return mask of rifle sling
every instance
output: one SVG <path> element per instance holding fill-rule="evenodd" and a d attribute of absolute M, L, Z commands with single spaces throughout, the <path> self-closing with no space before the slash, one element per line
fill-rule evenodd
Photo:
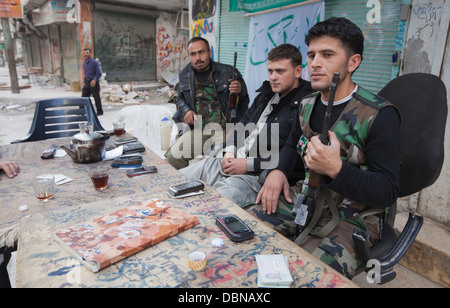
<path fill-rule="evenodd" d="M 322 238 L 326 237 L 337 225 L 339 222 L 339 216 L 336 203 L 333 198 L 329 189 L 320 186 L 313 216 L 310 222 L 306 227 L 295 240 L 295 243 L 300 246 L 306 239 L 310 234 L 317 237 Z M 332 219 L 321 229 L 317 231 L 311 232 L 316 225 L 325 207 L 325 202 L 330 209 L 332 215 Z"/>

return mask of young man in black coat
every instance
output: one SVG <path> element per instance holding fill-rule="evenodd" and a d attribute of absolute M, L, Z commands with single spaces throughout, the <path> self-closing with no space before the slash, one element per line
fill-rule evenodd
<path fill-rule="evenodd" d="M 312 92 L 310 83 L 301 79 L 302 67 L 302 57 L 300 52 L 295 46 L 288 44 L 283 44 L 271 50 L 268 56 L 268 63 L 269 81 L 265 81 L 259 90 L 260 94 L 255 99 L 251 107 L 245 114 L 238 124 L 234 128 L 234 132 L 228 136 L 224 149 L 218 157 L 209 157 L 180 170 L 184 174 L 189 178 L 203 180 L 240 206 L 244 207 L 255 200 L 261 186 L 260 177 L 266 170 L 274 168 L 278 163 L 278 154 L 288 137 L 302 98 Z M 297 171 L 302 174 L 303 169 Z"/>

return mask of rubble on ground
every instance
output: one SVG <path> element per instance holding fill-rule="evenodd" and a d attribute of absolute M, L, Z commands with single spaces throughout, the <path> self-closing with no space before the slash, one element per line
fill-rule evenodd
<path fill-rule="evenodd" d="M 130 105 L 151 104 L 158 104 L 167 103 L 172 95 L 173 96 L 175 91 L 171 87 L 167 86 L 162 87 L 154 89 L 142 90 L 133 90 L 132 91 L 133 87 L 130 83 L 130 91 L 127 92 L 123 91 L 121 85 L 115 85 L 101 86 L 101 94 L 102 103 L 114 105 L 121 105 L 126 106 Z"/>
<path fill-rule="evenodd" d="M 106 80 L 106 74 L 103 73 L 100 83 L 101 90 L 100 95 L 103 103 L 115 106 L 124 106 L 146 104 L 158 104 L 167 103 L 175 94 L 175 88 L 163 82 L 145 83 L 125 82 L 118 84 L 109 84 Z"/>

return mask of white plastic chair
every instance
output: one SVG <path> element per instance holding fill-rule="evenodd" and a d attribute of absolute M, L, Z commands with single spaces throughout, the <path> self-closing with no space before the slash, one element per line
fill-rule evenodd
<path fill-rule="evenodd" d="M 161 149 L 161 132 L 160 125 L 163 118 L 168 118 L 172 125 L 172 132 L 177 131 L 173 122 L 172 117 L 176 110 L 176 106 L 173 104 L 165 104 L 163 105 L 147 105 L 131 106 L 123 108 L 119 113 L 119 119 L 125 122 L 126 130 L 138 138 L 140 142 L 152 149 L 156 154 L 163 158 L 166 151 Z M 171 135 L 171 142 L 174 138 L 174 132 Z"/>

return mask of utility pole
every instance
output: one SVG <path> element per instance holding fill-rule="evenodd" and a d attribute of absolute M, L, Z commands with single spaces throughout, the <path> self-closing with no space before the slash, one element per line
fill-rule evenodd
<path fill-rule="evenodd" d="M 8 65 L 10 77 L 11 85 L 11 89 L 12 93 L 20 93 L 19 83 L 18 82 L 18 78 L 15 59 L 13 41 L 11 35 L 9 20 L 8 18 L 1 18 L 3 32 L 5 45 L 6 59 Z"/>

